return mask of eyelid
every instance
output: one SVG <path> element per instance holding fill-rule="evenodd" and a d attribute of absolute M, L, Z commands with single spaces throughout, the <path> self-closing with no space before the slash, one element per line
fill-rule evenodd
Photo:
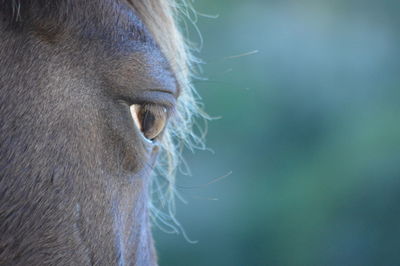
<path fill-rule="evenodd" d="M 130 106 L 136 104 L 143 106 L 146 105 L 151 105 L 160 106 L 165 108 L 169 117 L 175 112 L 176 102 L 177 100 L 174 95 L 165 91 L 161 91 L 151 90 L 149 91 L 141 92 L 135 95 L 122 97 L 121 100 Z"/>
<path fill-rule="evenodd" d="M 152 104 L 161 106 L 165 107 L 169 111 L 173 110 L 176 104 L 177 99 L 174 94 L 171 93 L 167 91 L 155 90 L 150 90 L 143 92 L 139 97 L 138 95 L 137 100 L 143 104 Z"/>

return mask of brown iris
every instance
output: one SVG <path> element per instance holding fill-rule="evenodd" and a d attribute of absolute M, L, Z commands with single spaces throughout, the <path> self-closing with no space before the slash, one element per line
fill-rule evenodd
<path fill-rule="evenodd" d="M 159 136 L 163 130 L 166 124 L 167 118 L 167 112 L 164 107 L 152 104 L 140 105 L 134 105 L 130 106 L 132 116 L 134 121 L 136 125 L 141 131 L 145 137 L 149 140 L 153 140 Z"/>

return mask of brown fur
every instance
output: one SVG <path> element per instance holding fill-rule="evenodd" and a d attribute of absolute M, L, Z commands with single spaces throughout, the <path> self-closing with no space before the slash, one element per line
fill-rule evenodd
<path fill-rule="evenodd" d="M 0 0 L 0 124 L 0 265 L 157 265 L 149 219 L 149 179 L 160 146 L 146 142 L 130 116 L 129 105 L 151 103 L 163 105 L 171 111 L 175 109 L 178 119 L 174 120 L 160 141 L 162 147 L 167 147 L 173 155 L 170 138 L 171 125 L 180 121 L 190 125 L 185 119 L 194 107 L 188 81 L 188 73 L 186 52 L 173 18 L 173 11 L 164 0 L 125 1 L 87 0 L 26 0 L 22 1 Z M 186 104 L 177 100 L 179 93 Z"/>

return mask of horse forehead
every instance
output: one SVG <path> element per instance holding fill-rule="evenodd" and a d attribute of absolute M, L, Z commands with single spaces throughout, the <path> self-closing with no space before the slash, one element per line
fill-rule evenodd
<path fill-rule="evenodd" d="M 96 51 L 97 55 L 101 57 L 106 56 L 115 62 L 122 58 L 123 63 L 128 63 L 129 59 L 135 60 L 146 59 L 150 63 L 163 66 L 163 68 L 169 68 L 169 64 L 165 56 L 161 51 L 139 16 L 144 14 L 138 14 L 131 5 L 124 1 L 108 0 L 85 1 L 80 0 L 70 1 L 73 5 L 64 14 L 62 10 L 54 10 L 54 14 L 42 17 L 41 19 L 37 20 L 30 26 L 30 30 L 42 41 L 51 45 L 57 43 L 60 47 L 72 48 L 75 52 L 78 48 L 82 56 L 89 46 Z M 68 19 L 59 19 L 56 17 L 65 17 Z M 56 8 L 63 9 L 61 5 Z"/>
<path fill-rule="evenodd" d="M 77 24 L 74 28 L 82 30 L 79 39 L 84 42 L 89 41 L 99 42 L 101 48 L 104 48 L 106 53 L 116 59 L 118 58 L 124 61 L 119 63 L 128 63 L 130 60 L 137 61 L 144 58 L 150 64 L 162 65 L 164 68 L 168 68 L 168 63 L 164 55 L 160 50 L 154 39 L 136 12 L 133 7 L 124 2 L 104 0 L 99 0 L 99 3 L 104 3 L 95 8 L 85 11 L 91 13 L 86 18 L 86 25 Z"/>
<path fill-rule="evenodd" d="M 61 34 L 67 37 L 79 36 L 81 41 L 93 40 L 98 39 L 115 45 L 123 43 L 127 43 L 128 40 L 153 46 L 156 46 L 151 34 L 147 30 L 139 15 L 130 4 L 125 1 L 109 0 L 71 0 L 65 1 L 51 0 L 55 2 L 51 9 L 40 9 L 35 11 L 31 14 L 23 17 L 28 12 L 22 12 L 22 19 L 29 19 L 29 23 L 24 24 L 32 31 L 38 33 L 41 38 L 42 36 L 44 41 L 62 42 L 66 43 L 66 38 L 60 38 Z"/>
<path fill-rule="evenodd" d="M 126 39 L 144 43 L 149 43 L 154 44 L 152 36 L 146 29 L 145 25 L 131 6 L 124 2 L 116 1 L 100 0 L 101 5 L 96 5 L 96 7 L 86 11 L 86 13 L 90 13 L 90 15 L 86 16 L 87 20 L 87 24 L 91 25 L 92 30 L 111 35 L 119 41 L 125 41 Z"/>
<path fill-rule="evenodd" d="M 130 83 L 132 78 L 139 80 L 146 80 L 147 85 L 143 87 L 152 87 L 156 88 L 167 87 L 174 91 L 177 96 L 179 93 L 176 82 L 176 78 L 171 68 L 168 60 L 160 50 L 147 28 L 131 5 L 112 1 L 111 6 L 108 0 L 106 0 L 105 9 L 104 7 L 94 11 L 94 16 L 100 16 L 97 20 L 103 21 L 100 25 L 94 24 L 93 32 L 105 37 L 108 43 L 104 46 L 112 59 L 107 65 L 111 65 L 110 71 L 121 79 L 125 77 Z"/>
<path fill-rule="evenodd" d="M 83 58 L 87 61 L 101 63 L 90 66 L 97 72 L 104 75 L 110 81 L 127 87 L 131 84 L 140 83 L 142 88 L 157 88 L 170 91 L 175 95 L 179 95 L 180 91 L 175 74 L 172 70 L 169 61 L 161 51 L 139 16 L 131 6 L 117 1 L 97 0 L 99 5 L 83 5 L 81 9 L 76 6 L 76 12 L 67 14 L 69 19 L 61 23 L 61 33 L 64 37 L 59 38 L 60 47 L 68 47 L 75 57 L 74 62 Z M 52 20 L 47 20 L 44 24 L 40 24 L 36 31 L 42 40 L 51 42 L 58 39 L 57 33 L 52 26 Z M 43 29 L 43 25 L 48 29 Z"/>

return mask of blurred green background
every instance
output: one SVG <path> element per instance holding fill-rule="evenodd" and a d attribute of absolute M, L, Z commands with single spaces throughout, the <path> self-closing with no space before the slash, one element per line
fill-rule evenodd
<path fill-rule="evenodd" d="M 198 0 L 193 4 L 199 12 L 213 15 L 218 13 L 218 18 L 199 17 L 198 26 L 204 38 L 204 45 L 200 56 L 205 62 L 203 76 L 209 79 L 195 81 L 209 115 L 223 117 L 209 123 L 207 145 L 215 152 L 203 151 L 185 155 L 192 174 L 178 176 L 178 189 L 189 204 L 178 203 L 178 217 L 191 240 L 198 240 L 197 244 L 189 244 L 182 235 L 167 234 L 155 229 L 160 265 L 192 266 L 207 265 L 400 265 L 400 38 L 400 2 L 396 0 L 316 0 L 312 1 L 286 0 Z M 229 176 L 211 184 L 206 184 L 231 172 Z M 236 55 L 258 50 L 257 54 L 245 56 Z"/>

